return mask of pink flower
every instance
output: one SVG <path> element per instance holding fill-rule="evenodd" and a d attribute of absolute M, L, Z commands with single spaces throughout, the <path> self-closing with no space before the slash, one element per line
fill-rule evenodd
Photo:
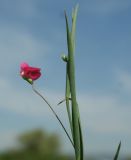
<path fill-rule="evenodd" d="M 21 71 L 20 69 L 20 74 L 22 78 L 26 80 L 31 84 L 33 84 L 33 81 L 38 79 L 41 75 L 41 74 L 40 70 L 42 69 L 38 68 L 29 66 L 28 64 L 24 62 L 24 64 L 23 62 L 20 66 Z"/>

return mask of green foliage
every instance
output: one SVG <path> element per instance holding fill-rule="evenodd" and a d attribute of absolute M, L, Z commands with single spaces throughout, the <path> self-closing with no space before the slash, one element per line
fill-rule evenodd
<path fill-rule="evenodd" d="M 78 6 L 76 6 L 72 13 L 72 26 L 70 30 L 68 20 L 66 13 L 65 11 L 65 15 L 66 25 L 67 38 L 68 56 L 68 60 L 66 66 L 66 94 L 65 92 L 66 105 L 68 116 L 70 124 L 71 131 L 74 144 L 75 153 L 76 157 L 76 160 L 83 160 L 83 143 L 81 126 L 80 119 L 79 109 L 76 96 L 76 92 L 75 77 L 75 62 L 74 58 L 75 46 L 75 39 L 76 21 L 78 9 Z M 69 99 L 71 96 L 71 108 L 69 104 Z"/>
<path fill-rule="evenodd" d="M 39 153 L 42 154 L 46 155 L 51 154 L 55 154 L 57 151 L 59 147 L 59 143 L 58 138 L 56 135 L 49 135 L 41 130 L 35 130 L 35 131 L 24 134 L 19 137 L 19 140 L 23 146 L 23 148 L 30 151 L 34 151 Z"/>
<path fill-rule="evenodd" d="M 60 143 L 57 135 L 53 134 L 50 135 L 43 131 L 38 129 L 38 130 L 31 131 L 23 134 L 18 137 L 18 140 L 20 144 L 20 146 L 18 149 L 14 149 L 4 153 L 0 155 L 0 160 L 44 160 L 42 159 L 49 160 L 67 160 L 67 157 L 63 155 L 60 154 Z"/>

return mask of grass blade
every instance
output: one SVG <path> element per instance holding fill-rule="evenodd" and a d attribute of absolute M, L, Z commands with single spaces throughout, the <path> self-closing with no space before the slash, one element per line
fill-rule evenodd
<path fill-rule="evenodd" d="M 117 160 L 118 158 L 121 146 L 121 140 L 120 142 L 117 149 L 115 156 L 113 160 Z"/>
<path fill-rule="evenodd" d="M 65 95 L 66 101 L 66 106 L 69 120 L 71 130 L 72 136 L 73 137 L 73 132 L 72 119 L 70 107 L 70 102 L 69 104 L 70 97 L 69 99 L 70 95 L 70 85 L 68 71 L 69 66 L 68 68 L 68 64 L 67 62 L 66 70 L 67 74 L 66 72 L 66 91 Z M 73 139 L 74 139 L 75 138 L 73 138 Z"/>
<path fill-rule="evenodd" d="M 80 155 L 81 159 L 82 160 L 83 160 L 84 155 L 83 142 L 82 129 L 81 130 L 80 118 L 78 121 L 79 125 L 79 129 L 80 139 L 80 153 L 81 157 Z"/>
<path fill-rule="evenodd" d="M 75 8 L 74 10 L 73 8 L 72 15 L 72 26 L 71 35 L 73 47 L 74 52 L 75 50 L 75 39 L 76 27 L 76 23 L 77 15 L 79 6 L 78 4 Z"/>
<path fill-rule="evenodd" d="M 75 63 L 74 58 L 75 40 L 75 35 L 76 25 L 76 21 L 78 6 L 74 9 L 72 16 L 72 26 L 71 31 L 70 33 L 66 11 L 65 14 L 66 23 L 67 39 L 68 52 L 68 56 L 67 67 L 68 65 L 67 73 L 69 80 L 68 86 L 69 84 L 69 86 L 68 90 L 71 97 L 72 113 L 72 125 L 73 137 L 75 150 L 76 160 L 83 160 L 83 145 L 82 134 L 81 130 L 79 110 L 76 97 L 76 93 L 75 78 Z M 67 101 L 68 102 L 69 98 Z"/>

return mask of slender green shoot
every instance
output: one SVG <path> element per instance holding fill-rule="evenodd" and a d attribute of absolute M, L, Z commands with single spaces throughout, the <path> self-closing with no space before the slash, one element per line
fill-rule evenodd
<path fill-rule="evenodd" d="M 117 149 L 115 156 L 113 160 L 117 160 L 118 158 L 121 146 L 121 140 L 120 142 Z"/>
<path fill-rule="evenodd" d="M 72 131 L 73 138 L 75 150 L 76 160 L 83 160 L 83 146 L 82 133 L 80 121 L 79 109 L 78 107 L 76 95 L 75 75 L 75 62 L 74 58 L 75 44 L 75 40 L 76 22 L 78 8 L 78 4 L 74 10 L 73 9 L 72 18 L 72 25 L 71 32 L 69 28 L 68 19 L 65 11 L 66 28 L 67 36 L 68 55 L 68 59 L 67 63 L 66 74 L 68 78 L 68 80 L 66 77 L 66 96 L 67 98 L 66 103 L 67 101 L 66 105 L 69 109 L 69 98 L 67 97 L 71 97 L 71 111 L 72 117 L 68 119 L 71 119 Z"/>

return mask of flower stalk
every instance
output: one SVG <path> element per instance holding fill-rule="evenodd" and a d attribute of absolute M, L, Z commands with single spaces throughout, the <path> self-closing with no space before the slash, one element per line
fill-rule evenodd
<path fill-rule="evenodd" d="M 73 147 L 74 149 L 74 145 L 73 142 L 68 133 L 66 129 L 60 119 L 57 114 L 54 110 L 50 104 L 44 97 L 41 93 L 38 92 L 34 86 L 34 84 L 32 84 L 32 89 L 36 94 L 42 98 L 43 101 L 44 99 L 44 101 L 48 106 L 51 110 L 59 122 L 65 132 Z"/>

